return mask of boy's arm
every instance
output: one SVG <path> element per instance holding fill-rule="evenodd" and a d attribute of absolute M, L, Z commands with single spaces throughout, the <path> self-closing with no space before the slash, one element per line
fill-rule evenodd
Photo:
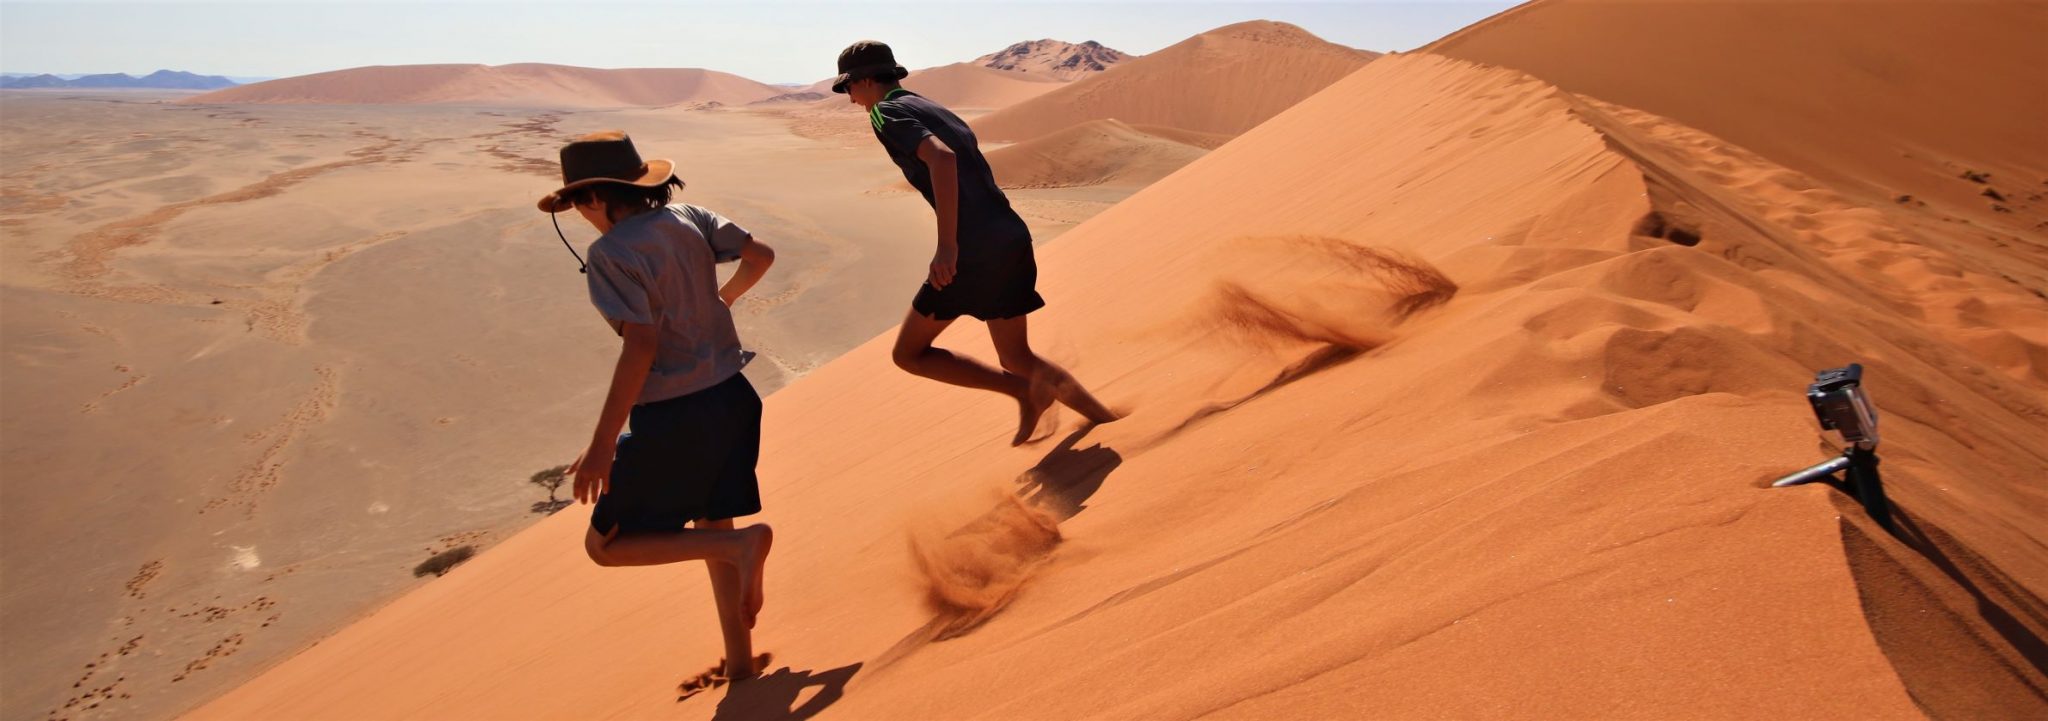
<path fill-rule="evenodd" d="M 917 155 L 931 173 L 938 227 L 938 248 L 931 266 L 929 281 L 935 288 L 942 288 L 952 282 L 956 269 L 958 249 L 957 243 L 959 187 L 957 177 L 957 154 L 937 137 L 928 135 L 918 144 Z"/>
<path fill-rule="evenodd" d="M 741 248 L 739 265 L 734 274 L 719 291 L 719 295 L 726 305 L 731 306 L 743 295 L 762 279 L 774 262 L 775 254 L 773 248 L 749 236 Z"/>
<path fill-rule="evenodd" d="M 623 428 L 649 374 L 658 346 L 658 331 L 654 325 L 627 322 L 622 324 L 623 346 L 615 367 L 610 387 L 593 436 L 586 451 L 571 470 L 575 477 L 573 489 L 575 498 L 582 502 L 593 502 L 607 490 L 610 471 L 619 433 Z"/>

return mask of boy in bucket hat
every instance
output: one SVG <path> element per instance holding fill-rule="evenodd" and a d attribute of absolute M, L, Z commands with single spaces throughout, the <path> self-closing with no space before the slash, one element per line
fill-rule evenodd
<path fill-rule="evenodd" d="M 584 267 L 591 301 L 624 341 L 590 445 L 572 467 L 576 500 L 594 504 L 585 550 L 599 566 L 638 566 L 702 560 L 708 565 L 726 651 L 724 673 L 730 679 L 752 678 L 761 670 L 751 647 L 751 632 L 763 603 L 762 577 L 774 534 L 765 523 L 735 529 L 732 519 L 761 511 L 755 468 L 759 447 L 762 402 L 741 372 L 744 360 L 729 306 L 760 280 L 773 261 L 773 251 L 739 226 L 709 210 L 686 204 L 670 204 L 673 191 L 683 187 L 670 160 L 642 160 L 624 132 L 608 131 L 579 137 L 561 150 L 564 186 L 540 199 L 539 208 L 552 214 L 573 208 L 603 234 L 589 246 Z M 720 288 L 714 264 L 734 260 L 741 263 L 733 277 Z M 619 433 L 630 418 L 632 433 Z"/>
<path fill-rule="evenodd" d="M 1041 415 L 1056 399 L 1096 424 L 1118 419 L 1064 369 L 1037 355 L 1029 345 L 1026 316 L 1045 305 L 1035 288 L 1036 268 L 1030 231 L 999 188 L 970 128 L 948 109 L 898 85 L 909 73 L 895 61 L 890 47 L 877 41 L 860 41 L 842 51 L 832 89 L 867 109 L 875 135 L 907 179 L 936 210 L 938 246 L 927 275 L 897 336 L 892 356 L 899 367 L 914 374 L 956 385 L 999 392 L 1016 399 L 1021 414 L 1012 445 L 1028 441 Z M 999 357 L 1001 370 L 931 345 L 938 335 L 962 314 L 986 321 Z"/>

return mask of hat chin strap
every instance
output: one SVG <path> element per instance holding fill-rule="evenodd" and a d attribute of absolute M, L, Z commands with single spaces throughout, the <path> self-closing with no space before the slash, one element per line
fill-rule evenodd
<path fill-rule="evenodd" d="M 566 239 L 565 235 L 560 228 L 556 212 L 551 211 L 550 216 L 551 220 L 558 235 L 565 247 L 576 259 L 579 264 L 579 273 L 587 273 L 587 265 L 580 256 L 574 251 L 573 247 Z"/>

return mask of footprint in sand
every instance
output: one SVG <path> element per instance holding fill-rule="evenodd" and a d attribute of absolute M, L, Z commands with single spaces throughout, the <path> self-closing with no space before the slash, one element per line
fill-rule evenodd
<path fill-rule="evenodd" d="M 257 460 L 228 484 L 226 493 L 207 502 L 198 512 L 203 514 L 229 506 L 241 506 L 249 518 L 254 516 L 257 496 L 273 488 L 281 482 L 283 462 L 281 457 L 298 435 L 314 423 L 325 420 L 339 403 L 337 372 L 329 366 L 316 366 L 314 370 L 319 379 L 311 391 L 271 429 L 246 435 L 245 439 L 253 442 L 268 438 L 274 439 L 261 453 Z"/>
<path fill-rule="evenodd" d="M 125 585 L 126 594 L 139 600 L 146 598 L 146 586 L 160 574 L 164 563 L 160 558 L 144 563 L 138 571 Z"/>
<path fill-rule="evenodd" d="M 190 662 L 186 665 L 182 672 L 172 677 L 171 681 L 175 683 L 183 680 L 192 674 L 209 667 L 213 661 L 231 656 L 240 650 L 244 640 L 242 633 L 236 633 L 228 636 L 211 648 L 200 658 Z"/>
<path fill-rule="evenodd" d="M 139 647 L 144 636 L 138 635 L 125 641 L 116 651 L 99 653 L 93 661 L 85 664 L 83 672 L 70 687 L 82 691 L 79 695 L 70 698 L 60 707 L 49 712 L 48 718 L 70 718 L 62 714 L 89 711 L 111 701 L 133 699 L 131 694 L 119 690 L 127 676 L 117 674 L 115 679 L 104 686 L 90 687 L 84 685 L 103 672 L 108 672 L 120 658 L 131 656 Z"/>

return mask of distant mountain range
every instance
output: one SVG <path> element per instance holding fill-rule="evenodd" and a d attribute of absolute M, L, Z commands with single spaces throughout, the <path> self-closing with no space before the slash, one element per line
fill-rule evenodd
<path fill-rule="evenodd" d="M 1107 70 L 1109 66 L 1133 57 L 1092 40 L 1077 44 L 1050 39 L 1015 43 L 1001 51 L 977 58 L 974 62 L 996 69 L 1025 73 L 1047 75 L 1070 81 Z"/>
<path fill-rule="evenodd" d="M 205 76 L 181 71 L 159 70 L 146 76 L 137 77 L 122 73 L 84 75 L 67 77 L 51 74 L 30 75 L 10 73 L 0 79 L 0 88 L 16 89 L 33 88 L 89 88 L 98 89 L 123 88 L 178 89 L 211 90 L 236 86 L 239 82 L 223 76 Z"/>

